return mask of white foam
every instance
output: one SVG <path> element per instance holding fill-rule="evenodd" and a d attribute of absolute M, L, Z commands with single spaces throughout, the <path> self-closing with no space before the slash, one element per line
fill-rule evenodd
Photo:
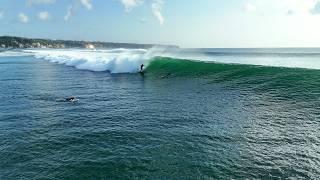
<path fill-rule="evenodd" d="M 82 69 L 94 71 L 108 71 L 112 73 L 131 73 L 138 72 L 141 64 L 147 63 L 148 59 L 146 55 L 147 50 L 143 49 L 121 49 L 99 50 L 82 50 L 78 49 L 66 50 L 60 49 L 62 50 L 26 50 L 24 52 L 33 53 L 35 57 L 48 60 L 51 62 L 73 66 L 79 69 Z"/>

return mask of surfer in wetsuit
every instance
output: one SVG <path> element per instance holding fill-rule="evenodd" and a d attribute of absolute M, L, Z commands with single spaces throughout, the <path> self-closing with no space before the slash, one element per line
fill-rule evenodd
<path fill-rule="evenodd" d="M 70 97 L 65 99 L 67 100 L 65 101 L 74 102 L 77 100 L 75 97 Z"/>
<path fill-rule="evenodd" d="M 144 64 L 141 64 L 140 68 L 140 72 L 143 72 Z"/>

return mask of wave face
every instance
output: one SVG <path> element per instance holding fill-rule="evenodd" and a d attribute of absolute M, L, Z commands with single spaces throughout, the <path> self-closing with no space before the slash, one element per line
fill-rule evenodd
<path fill-rule="evenodd" d="M 300 77 L 304 77 L 304 81 L 307 80 L 314 81 L 320 78 L 320 71 L 316 69 L 296 68 L 289 68 L 269 66 L 264 66 L 241 64 L 232 64 L 222 63 L 206 62 L 183 59 L 166 58 L 162 57 L 156 57 L 149 64 L 146 70 L 147 73 L 152 74 L 163 77 L 201 77 L 219 80 L 223 81 L 230 80 L 235 80 L 239 79 L 244 78 L 248 80 L 251 78 L 256 80 L 263 76 L 263 79 L 279 77 L 287 79 L 296 79 Z M 314 77 L 309 79 L 308 77 Z"/>
<path fill-rule="evenodd" d="M 189 81 L 196 80 L 202 83 L 199 89 L 203 86 L 214 84 L 221 84 L 225 87 L 237 90 L 241 89 L 244 95 L 251 92 L 254 92 L 254 96 L 266 98 L 272 98 L 284 100 L 294 104 L 298 104 L 300 103 L 311 108 L 315 107 L 319 107 L 320 93 L 320 71 L 315 69 L 295 68 L 286 68 L 238 64 L 206 63 L 199 61 L 185 60 L 157 57 L 151 62 L 146 70 L 148 77 L 166 79 L 174 81 L 181 80 L 185 80 Z M 267 99 L 262 99 L 261 103 L 263 104 Z M 204 98 L 207 95 L 203 95 Z M 276 100 L 275 103 L 279 103 Z"/>

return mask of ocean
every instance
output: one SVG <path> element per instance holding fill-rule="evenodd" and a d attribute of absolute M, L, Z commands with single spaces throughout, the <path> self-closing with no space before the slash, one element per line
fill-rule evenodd
<path fill-rule="evenodd" d="M 96 50 L 74 49 L 30 49 L 5 51 L 0 54 L 0 179 L 320 179 L 320 49 L 315 48 L 267 49 L 168 49 L 155 47 L 151 49 L 100 49 Z M 145 64 L 144 73 L 139 73 L 140 64 Z M 66 97 L 76 97 L 76 102 L 66 101 Z"/>

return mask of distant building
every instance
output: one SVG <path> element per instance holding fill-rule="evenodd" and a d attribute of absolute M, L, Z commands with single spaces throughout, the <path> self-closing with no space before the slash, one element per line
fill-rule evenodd
<path fill-rule="evenodd" d="M 85 48 L 88 49 L 95 49 L 95 46 L 92 44 L 86 44 Z"/>

